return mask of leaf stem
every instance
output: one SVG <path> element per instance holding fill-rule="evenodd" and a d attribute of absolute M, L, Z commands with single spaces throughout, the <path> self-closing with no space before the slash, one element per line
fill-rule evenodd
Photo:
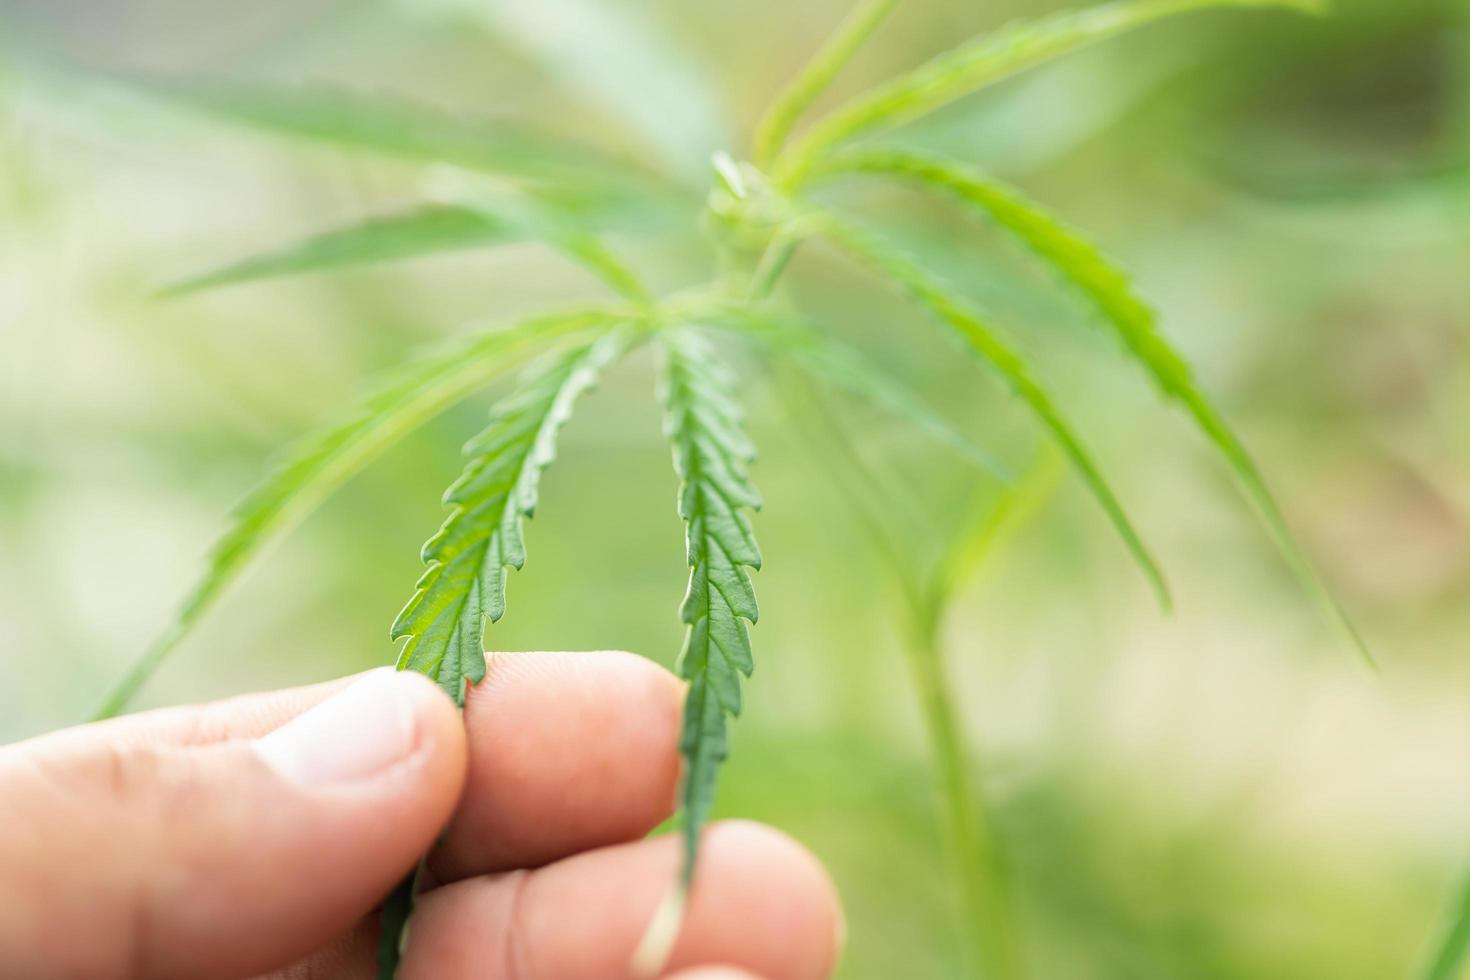
<path fill-rule="evenodd" d="M 757 166 L 764 167 L 778 152 L 799 117 L 826 88 L 897 4 L 897 0 L 865 0 L 854 8 L 803 69 L 774 100 L 755 129 L 753 159 Z"/>
<path fill-rule="evenodd" d="M 748 293 L 749 302 L 755 303 L 765 299 L 771 292 L 787 267 L 803 237 L 800 233 L 785 231 L 779 233 L 762 255 L 753 274 Z"/>

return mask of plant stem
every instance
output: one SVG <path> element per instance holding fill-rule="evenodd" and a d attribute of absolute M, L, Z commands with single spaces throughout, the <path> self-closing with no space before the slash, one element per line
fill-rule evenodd
<path fill-rule="evenodd" d="M 961 886 L 964 918 L 962 928 L 973 973 L 989 980 L 1019 980 L 1025 975 L 1008 874 L 995 827 L 971 774 L 971 762 L 943 666 L 939 629 L 956 581 L 942 577 L 927 589 L 902 544 L 904 537 L 895 534 L 881 517 L 894 509 L 870 501 L 868 492 L 882 481 L 863 462 L 837 417 L 822 411 L 821 399 L 812 397 L 817 417 L 827 431 L 827 439 L 811 438 L 812 450 L 835 468 L 840 463 L 856 476 L 849 481 L 836 474 L 835 484 L 885 556 L 903 603 L 904 648 L 926 725 L 937 776 L 937 793 L 942 810 L 940 821 Z M 811 436 L 799 412 L 792 413 L 798 431 Z M 980 551 L 987 552 L 998 534 L 988 534 Z M 1037 481 L 1028 476 L 1026 487 Z"/>
<path fill-rule="evenodd" d="M 915 609 L 905 650 L 928 731 L 942 800 L 944 832 L 961 881 L 965 922 L 964 933 L 975 973 L 990 980 L 1017 980 L 1025 975 L 1008 872 L 1001 850 L 997 830 L 972 777 L 972 762 L 969 758 L 944 669 L 939 633 L 942 602 L 932 601 Z"/>

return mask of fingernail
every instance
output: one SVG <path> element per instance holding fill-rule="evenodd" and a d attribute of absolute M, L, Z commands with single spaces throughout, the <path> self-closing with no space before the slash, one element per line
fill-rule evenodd
<path fill-rule="evenodd" d="M 347 782 L 368 777 L 393 765 L 414 752 L 418 739 L 413 680 L 388 667 L 372 672 L 255 743 L 260 756 L 271 768 L 294 782 L 311 785 Z"/>

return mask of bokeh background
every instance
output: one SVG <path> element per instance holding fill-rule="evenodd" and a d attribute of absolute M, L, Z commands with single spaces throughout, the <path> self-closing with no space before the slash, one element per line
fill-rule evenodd
<path fill-rule="evenodd" d="M 1128 265 L 1260 461 L 1302 542 L 1363 628 L 1383 671 L 1363 671 L 1282 564 L 1217 458 L 1079 308 L 981 226 L 911 196 L 874 194 L 861 202 L 994 312 L 1048 369 L 1169 572 L 1179 608 L 1163 616 L 1094 504 L 1069 476 L 968 585 L 947 624 L 948 664 L 976 764 L 1016 869 L 1026 947 L 1037 978 L 1386 979 L 1414 975 L 1470 862 L 1470 5 L 1449 0 L 1341 0 L 1330 19 L 1257 11 L 1199 14 L 1108 43 L 959 103 L 911 134 L 1002 174 L 1091 232 Z M 87 72 L 339 82 L 480 115 L 523 117 L 704 181 L 709 149 L 746 150 L 743 133 L 845 9 L 843 2 L 506 0 L 381 3 L 323 0 L 0 0 L 0 742 L 78 721 L 172 613 L 229 509 L 282 445 L 349 402 L 369 375 L 465 325 L 598 295 L 594 284 L 538 248 L 518 246 L 157 301 L 155 287 L 185 273 L 422 197 L 434 173 L 258 134 L 99 86 Z M 720 812 L 768 820 L 807 842 L 832 868 L 851 917 L 844 978 L 962 976 L 957 900 L 938 833 L 927 747 L 898 640 L 892 579 L 755 365 L 747 365 L 764 549 L 757 668 L 719 797 Z M 145 691 L 147 706 L 317 680 L 392 660 L 387 628 L 419 573 L 418 546 L 442 518 L 438 500 L 487 404 L 479 397 L 439 419 L 367 471 L 254 567 Z M 685 568 L 648 358 L 618 368 L 569 427 L 528 536 L 531 562 L 510 581 L 511 613 L 487 635 L 492 648 L 626 648 L 672 664 Z M 1034 426 L 991 377 L 955 359 L 922 317 L 830 253 L 810 248 L 792 267 L 793 300 L 912 381 L 973 435 L 1022 468 L 1037 442 Z M 838 97 L 1042 3 L 911 0 L 840 79 Z M 847 404 L 866 447 L 925 503 L 915 549 L 932 548 L 958 520 L 957 491 L 979 480 L 894 421 Z M 698 275 L 686 254 L 631 240 L 635 262 L 668 287 Z"/>

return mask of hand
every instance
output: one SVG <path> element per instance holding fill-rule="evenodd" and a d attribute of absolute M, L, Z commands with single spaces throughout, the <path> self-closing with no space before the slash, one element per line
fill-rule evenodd
<path fill-rule="evenodd" d="M 282 977 L 355 980 L 374 977 L 377 903 L 430 848 L 428 891 L 420 896 L 399 975 L 407 980 L 605 980 L 628 976 L 633 950 L 676 873 L 678 844 L 674 838 L 641 839 L 672 811 L 678 772 L 679 683 L 662 668 L 627 653 L 494 655 L 486 680 L 469 694 L 462 723 L 449 700 L 423 677 L 384 669 L 334 683 L 87 725 L 0 749 L 0 975 L 28 980 Z M 758 824 L 731 822 L 709 828 L 685 923 L 668 967 L 679 980 L 805 980 L 827 976 L 834 964 L 842 925 L 832 886 L 816 860 L 792 840 Z"/>

